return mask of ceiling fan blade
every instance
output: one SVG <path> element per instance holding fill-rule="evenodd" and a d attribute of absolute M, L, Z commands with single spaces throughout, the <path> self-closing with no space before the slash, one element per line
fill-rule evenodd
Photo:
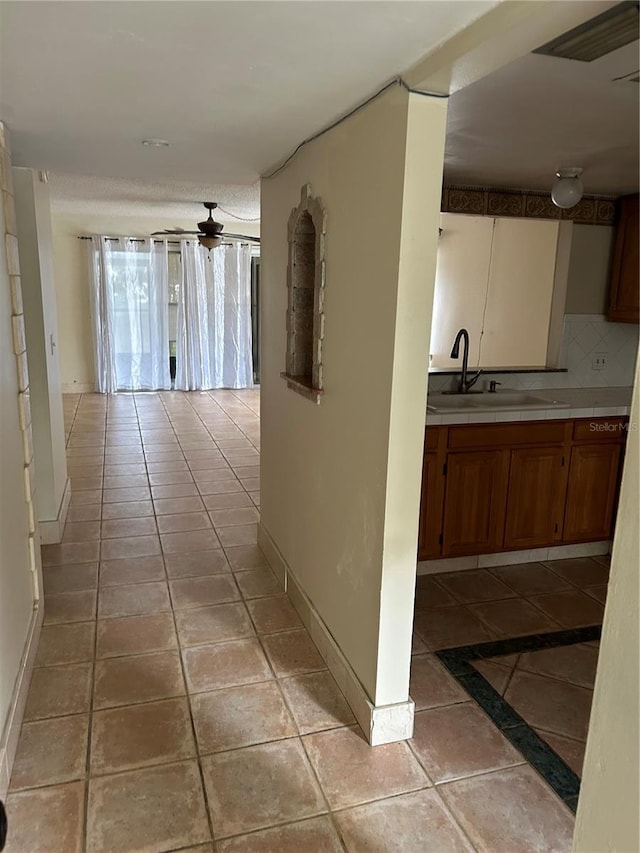
<path fill-rule="evenodd" d="M 224 238 L 231 238 L 236 239 L 245 240 L 259 244 L 260 242 L 260 237 L 245 235 L 223 232 L 221 236 Z"/>
<path fill-rule="evenodd" d="M 186 231 L 182 229 L 176 230 L 164 229 L 166 230 L 154 232 L 150 236 L 165 236 L 170 235 L 170 236 L 193 235 L 197 235 L 202 232 L 196 231 Z"/>

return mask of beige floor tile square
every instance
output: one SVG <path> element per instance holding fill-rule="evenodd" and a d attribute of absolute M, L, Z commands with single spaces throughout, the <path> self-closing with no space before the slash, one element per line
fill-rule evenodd
<path fill-rule="evenodd" d="M 185 647 L 203 644 L 208 644 L 255 636 L 255 632 L 245 606 L 241 603 L 228 603 L 208 607 L 180 610 L 175 613 L 176 624 L 181 646 Z"/>
<path fill-rule="evenodd" d="M 241 597 L 232 574 L 228 572 L 201 577 L 185 578 L 171 581 L 169 585 L 174 608 L 178 610 L 194 607 L 217 604 L 240 600 Z"/>
<path fill-rule="evenodd" d="M 168 612 L 128 617 L 99 620 L 97 624 L 97 642 L 96 657 L 101 658 L 136 655 L 154 651 L 162 651 L 177 648 L 177 641 L 172 614 Z"/>
<path fill-rule="evenodd" d="M 223 527 L 218 530 L 218 534 L 224 548 L 244 545 L 257 544 L 257 524 L 248 524 Z"/>
<path fill-rule="evenodd" d="M 87 853 L 134 853 L 176 850 L 208 841 L 210 835 L 200 776 L 196 761 L 187 761 L 92 779 L 89 786 L 87 826 Z"/>
<path fill-rule="evenodd" d="M 144 557 L 132 557 L 121 559 L 103 561 L 100 566 L 100 575 L 99 582 L 101 587 L 116 586 L 126 584 L 135 584 L 156 581 L 165 580 L 165 574 L 164 561 L 161 555 Z"/>
<path fill-rule="evenodd" d="M 204 505 L 200 497 L 195 496 L 175 497 L 173 496 L 169 498 L 154 499 L 154 504 L 156 515 L 158 516 L 170 514 L 196 512 L 204 510 Z"/>
<path fill-rule="evenodd" d="M 220 838 L 320 814 L 326 811 L 325 803 L 300 741 L 296 738 L 279 742 L 265 744 L 205 757 L 202 764 L 215 837 Z"/>
<path fill-rule="evenodd" d="M 296 736 L 297 732 L 294 722 L 275 681 L 269 681 L 198 694 L 192 697 L 193 716 L 200 754 L 223 751 Z"/>
<path fill-rule="evenodd" d="M 273 597 L 247 601 L 247 607 L 259 634 L 264 634 L 302 627 L 302 622 L 286 594 Z"/>
<path fill-rule="evenodd" d="M 343 849 L 330 819 L 323 816 L 268 829 L 222 841 L 217 844 L 218 853 L 341 853 Z"/>
<path fill-rule="evenodd" d="M 203 576 L 229 572 L 230 568 L 223 549 L 212 549 L 188 553 L 166 554 L 165 559 L 166 571 L 169 579 Z"/>
<path fill-rule="evenodd" d="M 468 694 L 432 654 L 413 655 L 411 662 L 411 672 L 409 693 L 415 704 L 416 710 L 421 710 L 468 701 Z"/>
<path fill-rule="evenodd" d="M 67 521 L 64 528 L 63 538 L 62 542 L 79 542 L 96 540 L 100 538 L 100 521 L 92 520 L 94 521 L 81 521 L 77 522 Z"/>
<path fill-rule="evenodd" d="M 498 578 L 513 589 L 518 595 L 525 596 L 557 591 L 571 588 L 569 584 L 557 574 L 553 572 L 541 563 L 529 563 L 531 564 L 513 565 L 502 567 L 495 567 L 490 569 L 491 574 Z"/>
<path fill-rule="evenodd" d="M 495 634 L 476 617 L 468 608 L 461 606 L 456 607 L 436 608 L 416 612 L 414 618 L 414 630 L 426 643 L 431 650 L 454 647 L 488 641 L 495 638 Z"/>
<path fill-rule="evenodd" d="M 102 510 L 100 502 L 95 504 L 69 506 L 67 514 L 67 523 L 71 523 L 97 521 L 101 519 Z"/>
<path fill-rule="evenodd" d="M 94 708 L 101 709 L 180 696 L 185 693 L 184 683 L 178 653 L 173 650 L 134 656 L 105 659 L 96 662 L 94 697 Z"/>
<path fill-rule="evenodd" d="M 326 669 L 326 664 L 317 649 L 306 630 L 302 629 L 267 635 L 262 640 L 271 664 L 277 677 L 285 677 L 320 670 Z"/>
<path fill-rule="evenodd" d="M 284 679 L 279 682 L 301 735 L 347 725 L 353 725 L 356 721 L 354 715 L 332 676 L 327 670 Z"/>
<path fill-rule="evenodd" d="M 79 714 L 89 712 L 92 671 L 92 663 L 81 663 L 55 667 L 38 668 L 34 669 L 27 699 L 24 717 L 24 722 L 72 714 Z"/>
<path fill-rule="evenodd" d="M 440 786 L 439 791 L 470 840 L 480 853 L 538 853 L 542 850 L 557 853 L 567 853 L 571 850 L 574 820 L 570 812 L 530 766 L 526 765 L 485 775 L 481 775 Z"/>
<path fill-rule="evenodd" d="M 75 663 L 93 660 L 95 641 L 95 622 L 80 622 L 78 623 L 42 626 L 35 663 L 36 667 Z"/>
<path fill-rule="evenodd" d="M 18 790 L 61 783 L 85 778 L 89 721 L 89 714 L 82 714 L 24 723 L 21 731 L 11 777 L 10 790 Z"/>
<path fill-rule="evenodd" d="M 186 698 L 178 698 L 98 711 L 93 715 L 91 745 L 91 775 L 100 775 L 191 758 L 196 756 L 189 709 Z"/>
<path fill-rule="evenodd" d="M 343 728 L 307 735 L 303 739 L 304 745 L 331 808 L 338 809 L 427 787 L 431 784 L 405 742 L 401 742 L 371 747 L 364 739 L 358 728 Z"/>
<path fill-rule="evenodd" d="M 593 689 L 598 661 L 598 649 L 582 644 L 572 645 L 540 650 L 536 652 L 523 653 L 518 660 L 518 669 L 541 675 L 545 675 L 580 686 Z"/>
<path fill-rule="evenodd" d="M 581 778 L 582 775 L 586 744 L 586 741 L 576 740 L 539 729 L 535 730 L 543 740 L 547 742 L 563 761 Z"/>
<path fill-rule="evenodd" d="M 196 479 L 201 495 L 216 495 L 236 493 L 240 493 L 245 494 L 243 486 L 236 478 L 220 480 L 203 479 L 201 476 Z"/>
<path fill-rule="evenodd" d="M 524 599 L 515 599 L 474 604 L 469 607 L 473 614 L 482 620 L 496 636 L 508 638 L 523 635 L 556 631 L 560 629 L 559 623 L 550 618 Z"/>
<path fill-rule="evenodd" d="M 103 540 L 101 544 L 101 560 L 106 560 L 130 558 L 156 555 L 161 553 L 160 545 L 160 541 L 157 535 L 147 535 Z"/>
<path fill-rule="evenodd" d="M 415 752 L 429 776 L 436 784 L 447 781 L 522 763 L 524 758 L 507 740 L 485 714 L 472 702 L 417 712 L 414 719 L 414 733 L 411 743 Z"/>
<path fill-rule="evenodd" d="M 199 493 L 195 483 L 183 483 L 181 484 L 173 484 L 154 486 L 151 487 L 152 497 L 154 500 L 174 498 L 191 497 L 198 497 Z"/>
<path fill-rule="evenodd" d="M 418 576 L 416 583 L 415 604 L 416 610 L 421 610 L 445 606 L 449 606 L 457 604 L 456 599 L 440 585 L 436 579 L 431 576 Z"/>
<path fill-rule="evenodd" d="M 102 522 L 101 538 L 105 539 L 135 537 L 153 535 L 157 535 L 157 530 L 154 516 L 143 516 L 140 517 L 113 519 L 106 520 Z"/>
<path fill-rule="evenodd" d="M 47 545 L 42 545 L 42 564 L 44 567 L 53 566 L 62 566 L 72 564 L 97 562 L 98 558 L 99 544 L 96 540 L 87 542 L 68 542 L 59 544 Z"/>
<path fill-rule="evenodd" d="M 152 582 L 108 587 L 102 588 L 99 593 L 98 610 L 98 618 L 139 615 L 145 613 L 159 612 L 172 610 L 166 582 Z"/>
<path fill-rule="evenodd" d="M 73 492 L 77 494 L 86 490 L 95 490 L 103 488 L 103 480 L 102 476 L 93 476 L 91 477 L 71 477 L 71 488 Z"/>
<path fill-rule="evenodd" d="M 282 593 L 282 588 L 269 568 L 258 568 L 258 569 L 235 571 L 235 575 L 236 581 L 244 598 L 247 599 L 266 597 L 271 597 Z"/>
<path fill-rule="evenodd" d="M 186 553 L 219 548 L 220 544 L 218 539 L 213 529 L 205 529 L 186 532 L 167 533 L 161 535 L 162 548 L 165 554 L 174 553 Z"/>
<path fill-rule="evenodd" d="M 502 697 L 512 676 L 513 668 L 501 665 L 494 660 L 475 660 L 471 663 L 477 671 L 488 681 Z"/>
<path fill-rule="evenodd" d="M 577 627 L 598 624 L 602 623 L 604 609 L 603 605 L 590 596 L 586 595 L 581 591 L 576 589 L 568 591 L 531 597 L 530 602 L 563 627 Z"/>
<path fill-rule="evenodd" d="M 148 486 L 148 479 L 146 473 L 132 474 L 126 475 L 104 476 L 103 489 L 110 489 L 138 487 L 144 487 Z"/>
<path fill-rule="evenodd" d="M 108 520 L 135 518 L 149 516 L 153 516 L 153 505 L 151 500 L 141 500 L 137 501 L 130 501 L 119 503 L 113 503 L 105 504 L 102 508 L 102 517 L 103 521 Z"/>
<path fill-rule="evenodd" d="M 98 562 L 43 568 L 43 580 L 44 590 L 46 595 L 82 590 L 93 589 L 97 588 L 98 568 Z"/>
<path fill-rule="evenodd" d="M 407 853 L 473 853 L 474 849 L 468 842 L 435 790 L 428 789 L 360 806 L 336 813 L 335 817 L 348 851 L 388 851 L 395 850 Z"/>
<path fill-rule="evenodd" d="M 81 505 L 83 506 L 91 504 L 95 504 L 99 505 L 102 503 L 103 493 L 102 489 L 93 489 L 95 490 L 79 491 L 71 495 L 70 508 Z"/>
<path fill-rule="evenodd" d="M 118 503 L 133 501 L 146 501 L 150 500 L 150 491 L 148 486 L 139 486 L 139 487 L 108 489 L 103 490 L 103 504 Z M 105 517 L 103 510 L 103 518 Z"/>
<path fill-rule="evenodd" d="M 253 505 L 251 500 L 247 494 L 243 491 L 223 494 L 207 494 L 203 497 L 203 501 L 206 507 L 211 513 L 223 511 L 236 508 L 247 508 L 252 509 Z"/>
<path fill-rule="evenodd" d="M 516 596 L 515 592 L 509 587 L 491 574 L 485 569 L 439 574 L 436 581 L 460 602 L 465 604 L 483 601 L 512 598 Z"/>
<path fill-rule="evenodd" d="M 581 587 L 607 583 L 609 576 L 609 567 L 601 562 L 588 557 L 559 560 L 545 561 L 545 565 L 562 578 L 577 587 Z"/>
<path fill-rule="evenodd" d="M 233 570 L 237 571 L 267 567 L 268 563 L 264 554 L 257 545 L 242 545 L 225 548 L 227 557 Z"/>
<path fill-rule="evenodd" d="M 96 618 L 96 610 L 97 594 L 95 590 L 84 590 L 45 596 L 45 602 L 44 625 L 92 620 Z"/>
<path fill-rule="evenodd" d="M 9 834 L 5 853 L 78 853 L 82 853 L 83 845 L 84 799 L 84 782 L 73 782 L 68 784 L 8 794 L 6 805 L 9 827 Z"/>
<path fill-rule="evenodd" d="M 259 518 L 257 511 L 251 506 L 212 510 L 210 513 L 212 522 L 216 528 L 221 528 L 231 526 L 252 524 L 257 522 Z"/>
<path fill-rule="evenodd" d="M 189 692 L 203 692 L 233 686 L 270 680 L 273 676 L 261 647 L 257 639 L 245 639 L 210 645 L 206 645 L 189 648 L 182 652 Z"/>
<path fill-rule="evenodd" d="M 151 486 L 160 485 L 168 485 L 189 483 L 193 483 L 193 477 L 189 471 L 173 471 L 171 472 L 162 472 L 149 474 L 149 482 Z"/>
<path fill-rule="evenodd" d="M 199 512 L 183 513 L 178 513 L 158 516 L 158 527 L 161 534 L 165 533 L 169 533 L 200 530 L 213 528 L 208 515 L 204 510 Z"/>
<path fill-rule="evenodd" d="M 592 690 L 531 673 L 516 670 L 505 693 L 505 700 L 533 727 L 581 740 L 586 739 L 593 696 Z"/>

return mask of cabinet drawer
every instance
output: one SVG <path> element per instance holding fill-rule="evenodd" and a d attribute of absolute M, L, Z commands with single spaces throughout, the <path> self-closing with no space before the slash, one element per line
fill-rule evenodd
<path fill-rule="evenodd" d="M 440 428 L 436 427 L 427 427 L 425 433 L 425 450 L 435 450 L 438 448 L 440 432 Z"/>
<path fill-rule="evenodd" d="M 624 416 L 619 417 L 597 418 L 590 418 L 575 421 L 574 425 L 573 436 L 574 440 L 579 441 L 619 440 L 624 441 L 626 437 L 626 433 L 628 422 L 628 417 Z"/>
<path fill-rule="evenodd" d="M 566 421 L 560 420 L 510 423 L 469 425 L 449 427 L 448 446 L 453 449 L 463 449 L 478 447 L 500 447 L 563 443 L 565 439 Z"/>

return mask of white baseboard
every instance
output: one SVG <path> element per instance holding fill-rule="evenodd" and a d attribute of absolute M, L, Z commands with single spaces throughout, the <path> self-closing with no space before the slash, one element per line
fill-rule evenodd
<path fill-rule="evenodd" d="M 487 568 L 535 562 L 610 554 L 611 541 L 602 541 L 555 546 L 544 548 L 471 556 L 447 558 L 417 562 L 417 575 L 425 575 L 481 568 Z"/>
<path fill-rule="evenodd" d="M 39 600 L 35 602 L 20 666 L 15 683 L 13 693 L 0 743 L 0 799 L 5 799 L 7 792 L 22 724 L 23 717 L 37 650 L 44 613 L 43 601 Z"/>
<path fill-rule="evenodd" d="M 61 383 L 61 389 L 63 394 L 68 394 L 93 393 L 95 389 L 94 383 L 77 383 Z"/>
<path fill-rule="evenodd" d="M 328 628 L 297 580 L 295 574 L 287 563 L 266 529 L 260 522 L 258 528 L 258 543 L 278 581 L 288 596 L 351 708 L 369 743 L 373 746 L 409 739 L 412 735 L 415 705 L 410 698 L 405 702 L 382 706 L 374 706 L 366 692 Z"/>
<path fill-rule="evenodd" d="M 70 478 L 67 478 L 57 518 L 52 520 L 39 520 L 40 538 L 41 544 L 45 545 L 50 544 L 57 544 L 61 542 L 71 497 L 71 487 Z"/>

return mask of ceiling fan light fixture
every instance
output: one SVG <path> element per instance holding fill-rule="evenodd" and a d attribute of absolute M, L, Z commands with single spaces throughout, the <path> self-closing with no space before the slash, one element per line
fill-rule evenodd
<path fill-rule="evenodd" d="M 568 209 L 574 207 L 582 198 L 584 189 L 581 177 L 583 170 L 577 167 L 558 169 L 556 173 L 556 179 L 551 191 L 551 198 L 553 203 L 558 207 L 562 209 Z"/>
<path fill-rule="evenodd" d="M 198 235 L 198 240 L 200 245 L 210 250 L 215 248 L 221 244 L 223 239 L 221 236 L 213 235 L 208 235 Z"/>

